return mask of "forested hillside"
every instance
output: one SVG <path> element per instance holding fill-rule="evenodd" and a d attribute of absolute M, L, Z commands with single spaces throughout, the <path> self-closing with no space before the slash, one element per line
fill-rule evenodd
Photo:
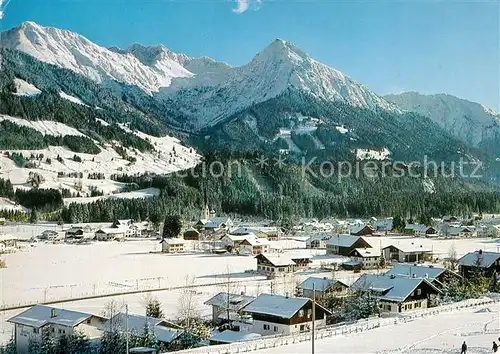
<path fill-rule="evenodd" d="M 493 187 L 479 183 L 472 184 L 458 178 L 445 177 L 441 175 L 431 181 L 435 191 L 427 192 L 422 178 L 391 176 L 390 168 L 380 166 L 376 176 L 345 177 L 340 179 L 336 173 L 330 178 L 314 177 L 319 171 L 313 168 L 304 175 L 301 167 L 296 165 L 260 168 L 255 163 L 253 158 L 242 160 L 224 160 L 221 156 L 217 156 L 217 161 L 225 161 L 224 166 L 232 165 L 231 175 L 227 171 L 218 177 L 203 175 L 202 166 L 185 175 L 126 177 L 117 178 L 122 182 L 135 183 L 141 188 L 156 187 L 162 190 L 161 196 L 139 200 L 124 200 L 104 201 L 88 204 L 72 204 L 64 208 L 61 215 L 62 220 L 70 223 L 110 220 L 117 218 L 128 218 L 161 220 L 165 214 L 172 213 L 180 214 L 187 219 L 199 219 L 203 201 L 203 190 L 207 190 L 210 206 L 218 213 L 246 215 L 257 215 L 275 220 L 288 216 L 321 217 L 335 216 L 346 217 L 392 216 L 396 215 L 417 217 L 440 216 L 447 214 L 469 216 L 474 212 L 500 212 L 500 192 Z M 241 173 L 237 173 L 237 163 L 241 164 Z"/>

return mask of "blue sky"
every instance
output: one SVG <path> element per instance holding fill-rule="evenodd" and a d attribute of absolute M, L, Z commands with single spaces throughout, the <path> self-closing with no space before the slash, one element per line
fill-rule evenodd
<path fill-rule="evenodd" d="M 134 42 L 149 44 L 162 43 L 173 50 L 195 56 L 206 55 L 233 65 L 243 65 L 275 38 L 290 40 L 318 60 L 346 73 L 380 94 L 413 90 L 425 93 L 448 93 L 487 105 L 500 111 L 500 29 L 499 25 L 500 7 L 498 0 L 469 1 L 440 0 L 372 1 L 340 0 L 238 0 L 154 0 L 12 0 L 6 12 L 2 25 L 5 30 L 27 20 L 71 30 L 84 35 L 100 45 L 125 47 Z"/>

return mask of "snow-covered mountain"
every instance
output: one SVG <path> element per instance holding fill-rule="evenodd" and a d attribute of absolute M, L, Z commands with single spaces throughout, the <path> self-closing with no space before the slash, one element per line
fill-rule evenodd
<path fill-rule="evenodd" d="M 178 80 L 170 87 L 161 91 L 166 96 L 179 104 L 183 113 L 196 122 L 195 127 L 213 125 L 236 113 L 253 105 L 260 103 L 278 96 L 290 88 L 309 94 L 320 100 L 339 101 L 353 106 L 375 110 L 380 109 L 392 111 L 399 111 L 398 107 L 374 93 L 364 86 L 339 71 L 332 68 L 313 59 L 306 53 L 289 42 L 277 39 L 262 51 L 256 55 L 250 63 L 244 66 L 225 71 L 218 82 L 206 79 L 206 75 L 202 73 L 188 80 Z"/>
<path fill-rule="evenodd" d="M 125 49 L 101 47 L 81 35 L 68 31 L 50 27 L 44 27 L 32 22 L 26 22 L 18 27 L 4 33 L 2 37 L 2 46 L 24 52 L 42 61 L 66 68 L 100 83 L 111 79 L 123 83 L 136 86 L 150 94 L 164 88 L 158 98 L 162 99 L 173 100 L 181 112 L 186 115 L 192 127 L 198 129 L 215 124 L 237 112 L 281 94 L 290 88 L 306 92 L 321 100 L 337 100 L 353 106 L 371 109 L 398 110 L 396 106 L 388 102 L 348 76 L 313 59 L 306 53 L 289 42 L 282 40 L 276 40 L 254 57 L 250 63 L 244 66 L 235 68 L 207 57 L 192 58 L 184 54 L 175 53 L 162 45 L 156 46 L 145 46 L 134 44 Z"/>
<path fill-rule="evenodd" d="M 24 52 L 42 61 L 65 68 L 86 76 L 99 83 L 110 79 L 139 87 L 148 93 L 156 91 L 161 87 L 169 86 L 173 78 L 182 77 L 189 77 L 194 75 L 177 62 L 175 56 L 165 55 L 165 52 L 159 54 L 157 59 L 149 63 L 145 63 L 129 52 L 120 53 L 100 46 L 80 35 L 69 31 L 51 27 L 44 27 L 32 22 L 25 22 L 18 27 L 6 32 L 2 36 L 2 46 Z"/>
<path fill-rule="evenodd" d="M 415 92 L 407 92 L 397 95 L 389 95 L 385 96 L 386 99 L 396 104 L 404 109 L 429 117 L 447 131 L 473 147 L 484 147 L 485 144 L 489 145 L 495 142 L 500 145 L 500 115 L 484 105 L 446 94 L 425 95 Z"/>

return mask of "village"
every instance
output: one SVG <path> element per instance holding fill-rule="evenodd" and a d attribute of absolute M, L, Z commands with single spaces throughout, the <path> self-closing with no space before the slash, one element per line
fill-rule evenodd
<path fill-rule="evenodd" d="M 452 215 L 432 220 L 432 225 L 408 224 L 397 230 L 394 218 L 361 220 L 316 219 L 300 220 L 288 230 L 270 221 L 245 221 L 227 216 L 216 216 L 206 202 L 198 222 L 183 223 L 181 233 L 165 238 L 165 231 L 148 221 L 118 220 L 108 224 L 66 225 L 46 224 L 22 225 L 0 220 L 0 257 L 5 268 L 0 269 L 2 315 L 0 333 L 3 341 L 15 344 L 17 353 L 28 353 L 31 343 L 44 341 L 46 334 L 54 338 L 79 333 L 95 344 L 111 333 L 124 332 L 127 341 L 132 334 L 138 339 L 153 332 L 150 353 L 247 342 L 268 338 L 292 336 L 312 331 L 353 324 L 361 320 L 394 318 L 400 319 L 419 311 L 442 307 L 495 293 L 500 265 L 499 244 L 500 216 L 482 215 L 466 221 Z"/>

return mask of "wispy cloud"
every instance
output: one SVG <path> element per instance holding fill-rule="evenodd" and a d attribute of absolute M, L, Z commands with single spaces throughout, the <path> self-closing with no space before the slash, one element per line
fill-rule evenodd
<path fill-rule="evenodd" d="M 258 10 L 262 1 L 263 0 L 236 0 L 237 6 L 237 7 L 232 10 L 233 12 L 237 14 L 241 14 L 246 11 L 250 9 L 253 10 Z"/>

